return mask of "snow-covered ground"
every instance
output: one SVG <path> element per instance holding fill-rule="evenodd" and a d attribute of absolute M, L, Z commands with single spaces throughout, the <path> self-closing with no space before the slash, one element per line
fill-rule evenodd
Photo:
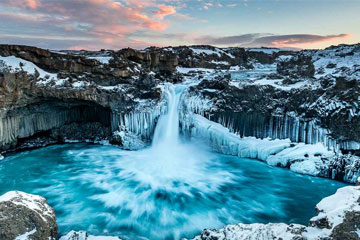
<path fill-rule="evenodd" d="M 344 76 L 348 76 L 354 78 L 360 78 L 360 44 L 357 45 L 340 45 L 335 48 L 329 48 L 322 50 L 311 51 L 305 52 L 306 55 L 311 56 L 316 70 L 315 77 L 318 78 L 323 77 L 329 74 L 336 77 Z"/>

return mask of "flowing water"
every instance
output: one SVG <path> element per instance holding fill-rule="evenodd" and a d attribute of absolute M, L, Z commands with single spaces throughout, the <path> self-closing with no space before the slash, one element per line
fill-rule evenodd
<path fill-rule="evenodd" d="M 0 162 L 0 194 L 14 189 L 44 196 L 55 209 L 60 232 L 64 234 L 71 230 L 86 230 L 95 235 L 115 235 L 125 239 L 176 239 L 193 236 L 205 228 L 219 228 L 226 224 L 262 222 L 293 222 L 306 224 L 311 216 L 315 215 L 314 206 L 324 197 L 333 193 L 344 184 L 330 180 L 298 175 L 287 170 L 269 166 L 259 161 L 222 155 L 213 152 L 200 142 L 188 142 L 179 137 L 179 119 L 178 106 L 183 88 L 170 86 L 167 91 L 168 113 L 160 118 L 154 136 L 153 143 L 150 148 L 134 152 L 124 151 L 114 146 L 107 146 L 83 144 L 58 145 L 12 155 Z"/>

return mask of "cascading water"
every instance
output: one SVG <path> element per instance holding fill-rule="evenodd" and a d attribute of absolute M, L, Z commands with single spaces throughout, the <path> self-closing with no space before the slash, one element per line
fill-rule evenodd
<path fill-rule="evenodd" d="M 314 214 L 311 210 L 320 199 L 333 193 L 342 184 L 328 180 L 296 175 L 286 170 L 272 167 L 258 161 L 212 153 L 202 142 L 186 141 L 179 134 L 179 107 L 182 93 L 187 86 L 168 84 L 165 88 L 168 110 L 158 121 L 151 147 L 138 151 L 125 151 L 113 146 L 101 146 L 81 144 L 53 146 L 10 156 L 0 162 L 0 194 L 15 189 L 44 196 L 56 210 L 60 233 L 64 234 L 71 230 L 85 230 L 94 235 L 105 235 L 118 236 L 122 239 L 179 239 L 183 237 L 192 237 L 205 228 L 220 228 L 227 224 L 263 222 L 307 223 Z"/>
<path fill-rule="evenodd" d="M 166 92 L 168 104 L 168 110 L 167 114 L 160 117 L 159 121 L 155 130 L 152 147 L 157 148 L 163 148 L 168 147 L 175 148 L 179 143 L 179 113 L 178 109 L 181 95 L 185 87 L 181 86 L 176 87 L 173 85 L 166 85 Z"/>

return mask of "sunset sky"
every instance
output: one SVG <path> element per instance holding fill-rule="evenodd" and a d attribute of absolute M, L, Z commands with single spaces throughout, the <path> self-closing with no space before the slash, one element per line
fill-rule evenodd
<path fill-rule="evenodd" d="M 115 49 L 130 47 L 141 49 L 150 46 L 208 44 L 222 47 L 231 46 L 254 47 L 313 48 L 321 48 L 340 43 L 355 43 L 360 42 L 360 0 L 0 0 L 0 43 L 32 45 L 44 48 L 55 49 Z"/>

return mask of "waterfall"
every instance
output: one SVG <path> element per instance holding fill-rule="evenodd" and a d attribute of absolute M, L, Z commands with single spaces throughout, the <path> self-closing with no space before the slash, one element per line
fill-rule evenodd
<path fill-rule="evenodd" d="M 161 116 L 157 125 L 155 129 L 154 136 L 152 144 L 153 147 L 159 146 L 164 147 L 164 145 L 170 146 L 172 147 L 178 144 L 179 138 L 179 104 L 181 95 L 185 87 L 179 85 L 177 86 L 172 85 L 168 84 L 165 88 L 167 99 L 167 109 L 168 109 L 166 114 Z"/>

